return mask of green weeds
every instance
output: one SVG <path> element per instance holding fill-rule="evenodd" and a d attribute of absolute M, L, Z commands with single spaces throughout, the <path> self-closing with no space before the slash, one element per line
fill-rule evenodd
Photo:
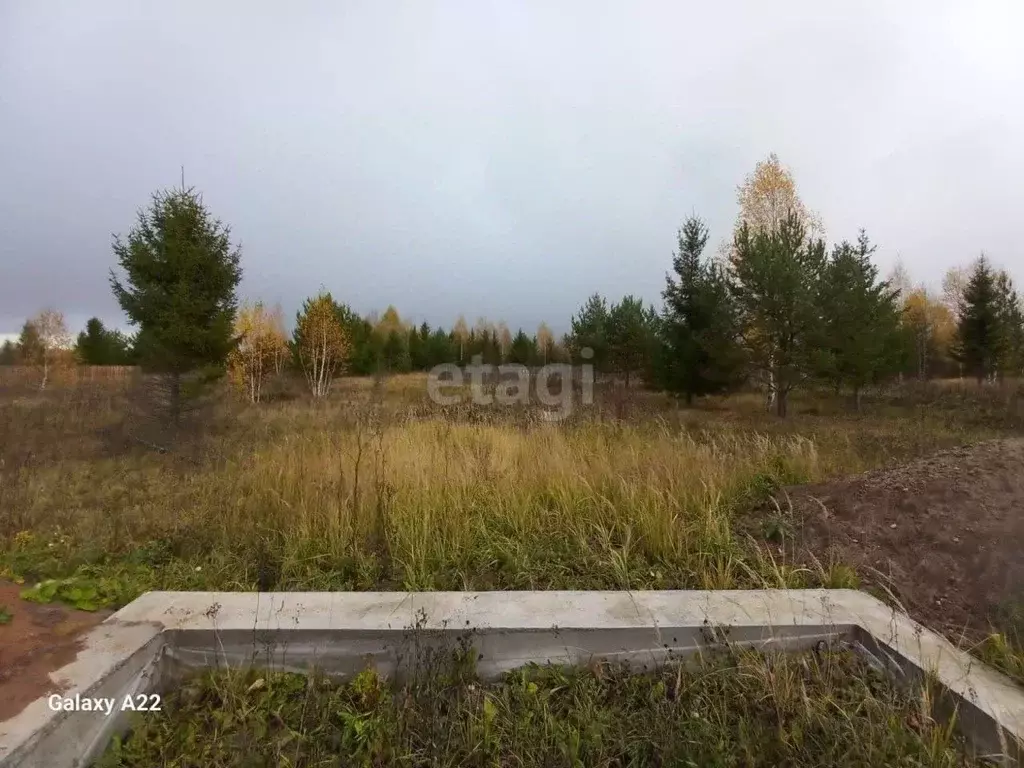
<path fill-rule="evenodd" d="M 210 672 L 187 682 L 166 699 L 164 712 L 137 716 L 132 734 L 114 744 L 98 765 L 104 768 L 159 765 L 199 766 L 312 765 L 499 766 L 777 766 L 977 765 L 965 753 L 951 726 L 940 723 L 933 714 L 938 701 L 933 691 L 896 689 L 858 658 L 841 651 L 784 656 L 727 651 L 690 664 L 673 662 L 658 670 L 596 664 L 586 668 L 532 666 L 515 670 L 496 683 L 481 683 L 467 667 L 397 684 L 368 669 L 343 684 L 321 677 L 260 671 Z"/>

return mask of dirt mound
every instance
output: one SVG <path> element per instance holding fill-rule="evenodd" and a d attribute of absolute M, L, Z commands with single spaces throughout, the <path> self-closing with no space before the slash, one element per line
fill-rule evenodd
<path fill-rule="evenodd" d="M 1006 439 L 945 451 L 897 468 L 875 471 L 823 484 L 787 489 L 793 510 L 801 524 L 794 541 L 796 559 L 807 560 L 812 552 L 820 561 L 853 564 L 864 582 L 887 588 L 916 620 L 955 639 L 963 635 L 974 640 L 994 626 L 1005 631 L 1009 622 L 1016 623 L 1024 608 L 1024 439 Z"/>
<path fill-rule="evenodd" d="M 0 722 L 12 717 L 41 695 L 58 691 L 57 687 L 50 678 L 50 673 L 74 660 L 81 647 L 81 635 L 104 620 L 111 611 L 83 612 L 56 605 L 41 605 L 24 601 L 19 598 L 21 587 L 0 580 L 0 607 L 5 607 L 6 624 L 0 625 Z"/>

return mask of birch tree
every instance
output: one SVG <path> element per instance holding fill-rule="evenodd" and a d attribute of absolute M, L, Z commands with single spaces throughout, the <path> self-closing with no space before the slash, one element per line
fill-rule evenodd
<path fill-rule="evenodd" d="M 45 390 L 54 367 L 62 360 L 66 358 L 72 345 L 72 338 L 67 328 L 63 314 L 55 309 L 45 309 L 25 324 L 34 331 L 35 341 L 28 362 L 39 368 L 41 375 L 40 390 Z M 23 348 L 29 347 L 23 343 Z"/>
<path fill-rule="evenodd" d="M 343 371 L 349 353 L 349 342 L 337 312 L 337 306 L 329 293 L 322 293 L 305 301 L 302 309 L 298 314 L 293 339 L 295 354 L 314 399 L 320 399 L 328 395 L 333 379 Z"/>
<path fill-rule="evenodd" d="M 466 346 L 470 337 L 470 330 L 464 316 L 460 315 L 457 319 L 453 329 L 452 334 L 458 350 L 458 364 L 463 365 L 465 360 L 466 352 Z"/>
<path fill-rule="evenodd" d="M 236 318 L 235 332 L 239 339 L 238 344 L 229 356 L 229 371 L 231 379 L 251 403 L 260 403 L 264 382 L 271 373 L 279 370 L 287 345 L 278 308 L 268 311 L 261 301 L 254 304 L 246 304 L 241 307 Z"/>
<path fill-rule="evenodd" d="M 274 345 L 273 366 L 275 375 L 279 375 L 283 372 L 288 356 L 288 346 L 287 342 L 288 336 L 285 329 L 283 311 L 281 306 L 278 302 L 269 313 L 269 323 L 270 329 L 273 334 L 281 343 Z"/>
<path fill-rule="evenodd" d="M 550 353 L 554 345 L 554 337 L 549 327 L 545 322 L 541 322 L 538 327 L 536 335 L 537 345 L 542 364 L 545 365 L 549 362 Z"/>
<path fill-rule="evenodd" d="M 509 359 L 513 340 L 513 336 L 507 324 L 504 320 L 499 320 L 496 327 L 496 335 L 501 362 L 505 362 Z"/>
<path fill-rule="evenodd" d="M 736 247 L 740 231 L 746 226 L 751 238 L 778 231 L 791 213 L 810 239 L 824 239 L 824 229 L 820 217 L 805 206 L 798 193 L 794 178 L 790 170 L 783 165 L 775 153 L 771 153 L 767 158 L 756 165 L 754 170 L 737 189 L 737 203 L 740 210 L 734 229 L 732 242 L 724 245 L 724 251 L 728 261 L 734 266 L 737 259 L 742 257 Z M 770 363 L 765 370 L 766 408 L 770 410 L 776 405 L 777 388 L 774 376 L 776 366 Z M 748 329 L 749 336 L 757 335 L 755 330 Z M 770 360 L 773 351 L 769 348 L 766 352 Z"/>

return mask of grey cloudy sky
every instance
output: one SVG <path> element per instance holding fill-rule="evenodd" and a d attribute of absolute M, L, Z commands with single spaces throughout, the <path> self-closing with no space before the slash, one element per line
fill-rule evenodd
<path fill-rule="evenodd" d="M 1018 0 L 859 2 L 665 2 L 527 1 L 153 2 L 0 0 L 0 331 L 17 329 L 26 316 L 49 304 L 63 310 L 77 330 L 91 314 L 123 324 L 107 284 L 111 233 L 126 232 L 153 190 L 178 184 L 180 168 L 243 245 L 243 295 L 281 302 L 289 314 L 322 285 L 364 313 L 394 303 L 405 317 L 449 325 L 460 312 L 533 328 L 541 319 L 564 331 L 570 314 L 594 290 L 615 297 L 631 292 L 657 302 L 680 221 L 693 210 L 708 219 L 715 242 L 725 237 L 736 214 L 735 186 L 772 150 L 794 171 L 805 203 L 822 215 L 831 240 L 854 236 L 861 225 L 879 245 L 879 262 L 886 271 L 900 255 L 915 279 L 939 280 L 942 270 L 986 252 L 1024 280 L 1020 225 L 1024 164 L 1024 5 Z"/>

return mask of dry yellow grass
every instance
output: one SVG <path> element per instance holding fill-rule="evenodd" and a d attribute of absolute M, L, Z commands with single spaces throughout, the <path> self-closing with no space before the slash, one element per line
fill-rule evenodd
<path fill-rule="evenodd" d="M 599 409 L 580 413 L 564 424 L 539 424 L 527 410 L 463 407 L 448 411 L 425 403 L 423 375 L 409 375 L 374 386 L 373 380 L 343 380 L 329 402 L 312 408 L 305 400 L 271 403 L 259 408 L 220 407 L 193 462 L 128 444 L 114 451 L 97 436 L 123 427 L 121 394 L 93 393 L 88 400 L 23 398 L 2 403 L 0 426 L 25 443 L 0 470 L 0 498 L 9 513 L 0 530 L 9 543 L 20 530 L 32 532 L 6 567 L 27 577 L 64 576 L 80 568 L 101 575 L 128 564 L 142 569 L 140 588 L 153 586 L 251 589 L 256 585 L 298 589 L 361 588 L 715 588 L 812 583 L 828 574 L 807 574 L 777 563 L 735 531 L 735 514 L 780 485 L 868 468 L 892 456 L 985 434 L 944 419 L 845 418 L 837 411 L 820 415 L 817 404 L 784 424 L 758 411 L 756 398 L 741 395 L 694 411 L 677 411 L 653 397 L 654 414 L 638 406 L 631 422 L 606 418 Z"/>

